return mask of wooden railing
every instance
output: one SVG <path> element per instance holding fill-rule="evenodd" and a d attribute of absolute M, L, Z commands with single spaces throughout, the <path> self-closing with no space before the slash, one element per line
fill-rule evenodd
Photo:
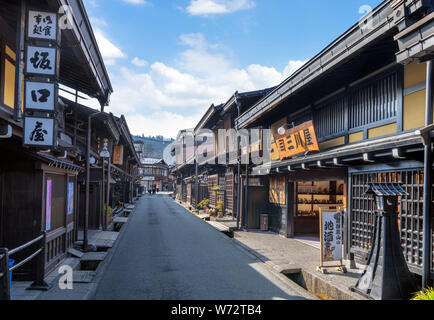
<path fill-rule="evenodd" d="M 45 269 L 46 238 L 46 233 L 44 231 L 40 236 L 15 249 L 11 250 L 4 248 L 0 248 L 0 300 L 10 300 L 10 277 L 9 273 L 19 268 L 33 259 L 37 259 L 36 267 L 35 280 L 30 288 L 37 290 L 46 290 L 48 287 L 44 281 Z M 9 267 L 9 257 L 10 257 L 39 242 L 40 244 L 38 249 L 33 253 L 21 261 L 17 263 L 12 267 Z"/>

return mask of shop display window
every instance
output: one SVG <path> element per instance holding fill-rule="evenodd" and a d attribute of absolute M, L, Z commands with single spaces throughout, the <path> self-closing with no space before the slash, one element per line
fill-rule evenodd
<path fill-rule="evenodd" d="M 333 206 L 340 207 L 344 206 L 344 181 L 317 181 L 313 182 L 303 182 L 297 183 L 297 208 L 296 217 L 319 217 L 320 207 L 329 207 Z"/>

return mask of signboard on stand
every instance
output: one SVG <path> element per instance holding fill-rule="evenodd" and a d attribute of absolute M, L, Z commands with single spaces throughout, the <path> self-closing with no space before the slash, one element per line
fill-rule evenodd
<path fill-rule="evenodd" d="M 327 268 L 336 268 L 340 271 L 346 273 L 346 269 L 343 263 L 343 235 L 342 231 L 343 225 L 343 213 L 340 208 L 327 210 L 320 208 L 320 241 L 321 245 L 320 252 L 320 265 L 317 270 L 325 274 Z M 335 263 L 330 265 L 325 265 L 325 263 Z"/>

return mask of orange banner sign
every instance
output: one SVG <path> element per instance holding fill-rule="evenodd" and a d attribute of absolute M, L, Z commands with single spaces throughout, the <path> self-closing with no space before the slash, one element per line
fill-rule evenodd
<path fill-rule="evenodd" d="M 310 121 L 291 129 L 287 130 L 285 134 L 280 136 L 277 136 L 276 141 L 277 148 L 279 153 L 280 159 L 290 158 L 298 154 L 304 153 L 310 151 L 319 151 L 319 147 L 313 123 L 313 121 Z"/>

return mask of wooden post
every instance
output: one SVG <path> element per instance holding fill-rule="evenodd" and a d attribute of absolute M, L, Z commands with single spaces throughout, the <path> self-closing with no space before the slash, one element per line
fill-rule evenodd
<path fill-rule="evenodd" d="M 101 186 L 102 190 L 101 189 L 102 205 L 102 213 L 100 217 L 100 223 L 104 231 L 106 230 L 106 226 L 104 216 L 106 216 L 106 212 L 107 208 L 105 198 L 105 160 L 106 159 L 102 158 L 102 182 Z"/>
<path fill-rule="evenodd" d="M 3 277 L 0 280 L 0 300 L 10 300 L 10 292 L 9 281 L 10 283 L 9 274 L 9 259 L 8 250 L 6 249 L 0 249 L 0 255 L 3 255 L 3 257 L 0 261 L 0 273 L 4 273 Z"/>
<path fill-rule="evenodd" d="M 17 24 L 16 44 L 16 48 L 15 79 L 15 86 L 14 109 L 14 121 L 18 121 L 21 117 L 21 109 L 23 97 L 22 90 L 23 92 L 23 85 L 24 61 L 24 52 L 25 32 L 26 10 L 26 0 L 21 0 L 18 7 Z"/>
<path fill-rule="evenodd" d="M 45 273 L 46 250 L 46 232 L 45 230 L 42 234 L 43 236 L 41 240 L 42 244 L 41 245 L 41 249 L 42 249 L 39 255 L 37 256 L 36 261 L 36 272 L 35 279 L 34 283 L 26 290 L 38 290 L 47 291 L 49 288 L 48 284 L 44 281 Z"/>
<path fill-rule="evenodd" d="M 105 225 L 107 228 L 108 222 L 108 217 L 110 202 L 110 188 L 111 170 L 111 158 L 108 158 L 107 171 L 107 191 L 106 189 L 107 194 L 106 198 L 107 208 L 106 214 L 104 218 Z"/>

